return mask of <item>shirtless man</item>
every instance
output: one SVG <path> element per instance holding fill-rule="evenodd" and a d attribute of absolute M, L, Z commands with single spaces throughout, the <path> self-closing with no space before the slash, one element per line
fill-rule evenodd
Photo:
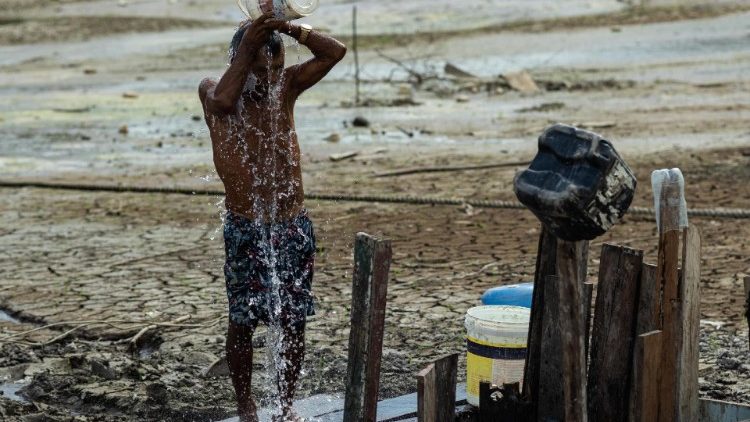
<path fill-rule="evenodd" d="M 304 355 L 304 334 L 306 317 L 314 314 L 311 285 L 315 252 L 315 239 L 312 224 L 304 208 L 299 146 L 295 130 L 293 109 L 299 95 L 322 79 L 345 55 L 346 47 L 340 42 L 305 25 L 281 21 L 265 15 L 252 22 L 243 23 L 234 36 L 230 49 L 230 65 L 218 82 L 207 78 L 200 83 L 199 92 L 212 142 L 214 163 L 225 188 L 227 213 L 224 230 L 226 258 L 224 269 L 229 303 L 229 324 L 226 348 L 229 367 L 238 402 L 238 409 L 241 422 L 258 421 L 257 408 L 251 393 L 252 361 L 252 334 L 260 321 L 280 332 L 276 365 L 280 412 L 275 421 L 299 421 L 292 411 L 292 402 Z M 304 63 L 284 68 L 284 46 L 279 33 L 287 34 L 309 48 L 315 57 Z"/>

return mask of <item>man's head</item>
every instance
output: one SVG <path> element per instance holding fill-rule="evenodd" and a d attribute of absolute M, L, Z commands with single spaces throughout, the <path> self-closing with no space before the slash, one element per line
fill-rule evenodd
<path fill-rule="evenodd" d="M 260 83 L 274 83 L 278 81 L 284 68 L 284 59 L 285 51 L 283 41 L 279 33 L 275 31 L 273 31 L 265 45 L 251 60 L 251 72 L 256 76 L 256 80 Z M 229 47 L 229 60 L 231 64 L 236 59 L 240 44 L 246 31 L 251 25 L 240 26 L 234 35 Z"/>

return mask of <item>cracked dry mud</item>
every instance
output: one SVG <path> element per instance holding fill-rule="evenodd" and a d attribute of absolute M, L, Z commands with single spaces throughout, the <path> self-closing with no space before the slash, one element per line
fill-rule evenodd
<path fill-rule="evenodd" d="M 90 193 L 34 189 L 4 190 L 0 202 L 4 224 L 0 237 L 5 246 L 0 261 L 4 282 L 0 288 L 0 305 L 22 324 L 1 323 L 4 334 L 64 321 L 113 320 L 171 321 L 190 314 L 189 324 L 215 323 L 205 328 L 161 329 L 145 343 L 150 349 L 134 356 L 119 340 L 134 335 L 143 325 L 93 326 L 84 328 L 59 343 L 37 348 L 5 343 L 0 364 L 7 376 L 32 381 L 21 391 L 34 405 L 1 400 L 7 416 L 41 412 L 59 416 L 71 411 L 108 420 L 207 420 L 232 414 L 234 397 L 227 377 L 207 378 L 201 374 L 223 353 L 226 308 L 222 272 L 223 248 L 216 198 L 184 195 Z M 532 279 L 539 224 L 530 212 L 515 210 L 466 210 L 459 207 L 307 202 L 318 228 L 319 250 L 314 284 L 318 313 L 308 328 L 308 355 L 300 395 L 342 391 L 346 364 L 353 236 L 357 230 L 390 237 L 395 245 L 389 290 L 381 395 L 387 397 L 415 390 L 414 374 L 429 361 L 463 349 L 463 316 L 487 287 Z M 747 255 L 750 228 L 740 221 L 698 218 L 692 220 L 704 233 L 701 319 L 723 322 L 721 330 L 705 325 L 701 339 L 701 395 L 750 403 L 746 326 L 742 323 L 741 278 L 750 271 Z M 688 198 L 692 207 L 733 206 L 750 207 L 748 195 L 739 195 L 729 184 L 736 177 L 748 177 L 748 158 L 736 149 L 700 153 L 674 152 L 659 158 L 661 163 L 679 162 L 687 176 Z M 596 278 L 598 246 L 607 241 L 644 249 L 648 260 L 655 260 L 656 234 L 653 220 L 629 217 L 593 245 L 588 277 Z M 432 184 L 478 186 L 484 179 L 511 180 L 513 169 L 404 177 L 414 192 L 429 192 Z M 641 181 L 635 205 L 649 205 L 651 191 L 643 180 L 655 163 L 654 158 L 642 157 L 632 164 Z M 270 399 L 268 374 L 260 370 L 254 382 L 263 401 Z M 45 341 L 64 331 L 61 327 L 35 332 L 25 340 Z M 513 198 L 503 185 L 482 193 L 501 199 Z M 366 179 L 357 189 L 373 180 L 382 189 L 404 182 L 397 180 Z M 253 363 L 259 369 L 267 366 L 264 347 Z"/>

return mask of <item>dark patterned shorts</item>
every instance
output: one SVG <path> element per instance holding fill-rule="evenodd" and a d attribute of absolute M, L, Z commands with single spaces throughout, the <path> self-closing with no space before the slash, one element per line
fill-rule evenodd
<path fill-rule="evenodd" d="M 224 269 L 229 307 L 229 319 L 237 324 L 255 328 L 260 321 L 266 324 L 303 325 L 307 317 L 315 314 L 311 289 L 316 245 L 312 222 L 304 210 L 298 216 L 287 222 L 268 224 L 253 221 L 245 217 L 228 212 L 224 228 L 226 259 Z"/>

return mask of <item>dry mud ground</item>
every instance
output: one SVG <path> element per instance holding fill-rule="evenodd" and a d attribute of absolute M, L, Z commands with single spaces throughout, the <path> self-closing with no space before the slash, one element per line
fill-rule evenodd
<path fill-rule="evenodd" d="M 401 38 L 379 32 L 378 15 L 387 28 L 399 27 L 398 2 L 363 2 L 363 28 L 369 46 L 362 51 L 365 107 L 352 108 L 352 55 L 298 104 L 297 113 L 307 191 L 325 193 L 429 195 L 511 200 L 514 168 L 378 178 L 373 174 L 415 166 L 464 165 L 523 160 L 534 156 L 536 135 L 552 121 L 570 122 L 599 131 L 612 140 L 636 172 L 640 183 L 635 205 L 650 205 L 649 175 L 652 169 L 679 166 L 686 175 L 689 206 L 749 208 L 750 20 L 744 5 L 634 12 L 613 1 L 573 2 L 570 11 L 541 2 L 489 2 L 477 8 L 418 20 L 417 32 L 434 31 L 435 37 L 417 37 L 405 48 Z M 28 189 L 0 189 L 0 310 L 0 337 L 61 322 L 0 344 L 1 416 L 8 420 L 213 420 L 232 414 L 234 397 L 227 376 L 204 377 L 207 366 L 223 355 L 226 307 L 222 274 L 221 197 L 184 195 L 120 194 Z M 218 188 L 195 90 L 202 76 L 220 74 L 236 11 L 220 2 L 178 4 L 148 1 L 117 6 L 111 1 L 66 2 L 57 8 L 14 1 L 0 33 L 0 173 L 3 179 Z M 308 328 L 308 356 L 300 395 L 341 391 L 346 364 L 353 236 L 360 230 L 394 239 L 381 394 L 384 398 L 415 390 L 414 374 L 432 359 L 463 349 L 463 316 L 486 288 L 532 279 L 539 224 L 529 212 L 451 207 L 308 201 L 317 228 L 319 247 L 315 283 L 318 313 Z M 702 286 L 701 395 L 750 403 L 750 365 L 747 326 L 743 319 L 742 278 L 750 273 L 750 226 L 743 220 L 696 218 L 704 237 Z M 600 243 L 611 242 L 644 249 L 648 260 L 655 261 L 656 234 L 653 220 L 629 217 L 592 246 L 589 277 L 596 279 Z M 528 68 L 542 89 L 536 93 L 517 93 L 496 80 L 497 73 Z M 272 399 L 263 338 L 259 333 L 255 384 L 263 403 Z M 127 340 L 151 322 L 169 323 L 186 316 L 191 319 L 155 330 L 138 350 L 129 350 Z M 479 81 L 455 80 L 441 71 L 448 60 L 482 77 Z M 317 23 L 344 35 L 347 19 L 330 12 L 316 15 Z M 427 78 L 422 84 L 410 84 L 409 75 L 382 56 L 384 52 Z M 328 154 L 359 150 L 353 160 L 330 162 Z M 611 12 L 598 19 L 565 20 L 567 15 Z M 359 114 L 371 120 L 370 128 L 353 128 L 349 122 Z M 543 8 L 545 32 L 527 21 Z M 65 338 L 42 346 L 62 333 L 81 326 Z M 487 21 L 473 18 L 504 7 Z M 349 10 L 349 4 L 337 3 L 327 10 Z"/>

